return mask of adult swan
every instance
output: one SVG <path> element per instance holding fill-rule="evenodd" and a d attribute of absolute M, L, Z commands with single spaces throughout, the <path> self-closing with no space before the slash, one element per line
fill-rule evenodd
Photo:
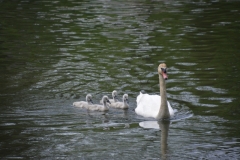
<path fill-rule="evenodd" d="M 137 98 L 137 107 L 135 110 L 136 113 L 144 117 L 150 117 L 154 118 L 158 120 L 162 120 L 164 119 L 168 120 L 172 117 L 174 116 L 174 112 L 170 104 L 167 100 L 166 91 L 166 87 L 165 80 L 169 79 L 168 78 L 167 73 L 167 67 L 165 63 L 163 63 L 158 66 L 159 81 L 160 87 L 160 96 L 156 95 L 142 94 L 141 91 Z"/>

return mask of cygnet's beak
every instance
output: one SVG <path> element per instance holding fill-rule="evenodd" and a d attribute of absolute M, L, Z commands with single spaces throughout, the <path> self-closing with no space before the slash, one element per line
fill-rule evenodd
<path fill-rule="evenodd" d="M 127 104 L 129 104 L 129 100 L 127 98 L 126 100 Z"/>
<path fill-rule="evenodd" d="M 116 96 L 114 96 L 114 99 L 118 100 L 118 97 Z"/>
<path fill-rule="evenodd" d="M 90 98 L 90 102 L 93 104 L 92 98 L 91 100 Z"/>
<path fill-rule="evenodd" d="M 110 105 L 112 103 L 107 99 L 107 101 Z"/>

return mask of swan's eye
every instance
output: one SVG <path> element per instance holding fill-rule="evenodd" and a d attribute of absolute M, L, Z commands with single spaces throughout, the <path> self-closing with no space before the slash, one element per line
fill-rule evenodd
<path fill-rule="evenodd" d="M 167 68 L 161 68 L 162 72 L 167 73 Z"/>

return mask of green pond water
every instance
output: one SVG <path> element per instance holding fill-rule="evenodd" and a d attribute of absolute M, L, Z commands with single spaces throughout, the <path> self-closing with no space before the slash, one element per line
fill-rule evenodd
<path fill-rule="evenodd" d="M 0 159 L 169 159 L 173 160 L 186 159 L 240 159 L 240 92 L 240 1 L 185 1 L 115 0 L 90 0 L 41 1 L 31 0 L 0 0 L 0 131 Z M 159 83 L 157 69 L 158 65 L 164 61 L 168 67 L 167 96 L 175 112 L 175 118 L 170 124 L 158 123 L 162 130 L 142 128 L 139 124 L 143 122 L 151 122 L 155 120 L 136 115 L 134 111 L 137 105 L 136 98 L 140 91 L 150 94 L 159 94 Z M 71 106 L 73 102 L 83 100 L 88 93 L 92 93 L 94 103 L 98 103 L 103 95 L 111 96 L 112 90 L 117 90 L 120 98 L 126 92 L 129 96 L 130 109 L 126 110 L 111 109 L 105 114 L 89 111 Z"/>

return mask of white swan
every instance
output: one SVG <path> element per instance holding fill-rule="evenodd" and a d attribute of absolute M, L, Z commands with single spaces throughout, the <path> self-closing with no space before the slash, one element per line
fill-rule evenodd
<path fill-rule="evenodd" d="M 83 108 L 87 105 L 86 104 L 90 105 L 93 104 L 92 97 L 92 95 L 91 94 L 87 94 L 86 97 L 86 101 L 82 101 L 76 102 L 73 103 L 73 106 Z"/>
<path fill-rule="evenodd" d="M 103 96 L 102 100 L 103 104 L 103 105 L 98 104 L 94 104 L 88 105 L 88 104 L 84 106 L 89 110 L 94 111 L 108 111 L 109 109 L 107 105 L 107 103 L 110 103 L 111 104 L 107 96 Z"/>
<path fill-rule="evenodd" d="M 129 104 L 128 99 L 128 94 L 124 94 L 123 97 L 123 102 L 114 102 L 109 105 L 110 107 L 122 109 L 128 109 L 129 107 L 129 106 L 128 102 Z"/>
<path fill-rule="evenodd" d="M 168 101 L 167 102 L 166 89 L 165 80 L 169 79 L 168 78 L 167 73 L 167 67 L 165 63 L 163 63 L 159 65 L 158 69 L 160 88 L 160 96 L 156 95 L 142 94 L 140 91 L 140 93 L 137 97 L 137 107 L 135 110 L 136 114 L 140 115 L 144 117 L 150 117 L 154 118 L 158 120 L 167 119 L 169 119 L 174 116 L 174 112 Z"/>
<path fill-rule="evenodd" d="M 113 99 L 109 99 L 110 103 L 118 102 L 117 91 L 115 89 L 112 93 L 112 95 Z M 102 100 L 100 100 L 100 104 L 103 104 Z"/>

